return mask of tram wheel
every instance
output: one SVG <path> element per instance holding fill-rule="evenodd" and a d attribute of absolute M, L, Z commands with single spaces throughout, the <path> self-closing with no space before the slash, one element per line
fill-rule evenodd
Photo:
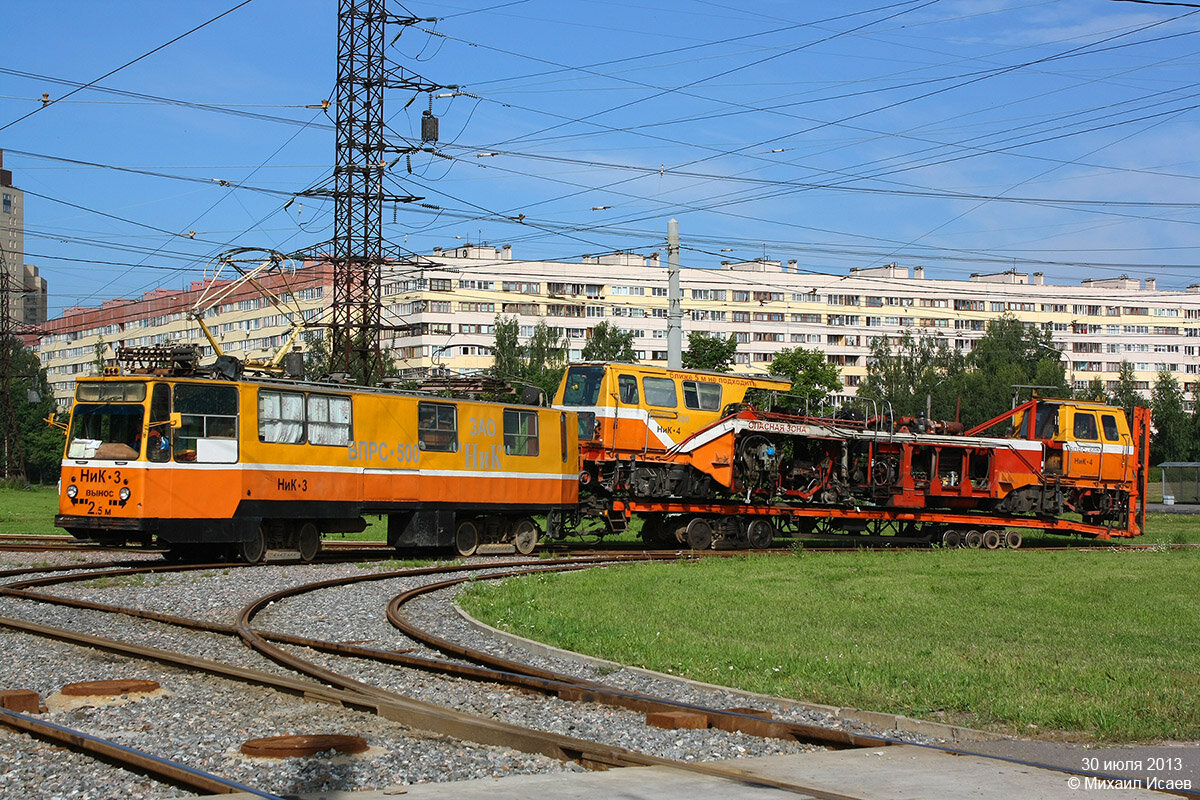
<path fill-rule="evenodd" d="M 984 535 L 981 531 L 974 529 L 967 531 L 964 541 L 967 547 L 973 549 L 978 549 L 984 544 Z"/>
<path fill-rule="evenodd" d="M 297 536 L 298 547 L 300 559 L 306 563 L 311 562 L 319 552 L 321 544 L 319 531 L 313 522 L 305 522 L 300 526 Z"/>
<path fill-rule="evenodd" d="M 260 524 L 249 539 L 243 540 L 235 545 L 235 551 L 238 558 L 250 564 L 262 563 L 267 551 L 265 525 Z"/>
<path fill-rule="evenodd" d="M 513 528 L 513 542 L 517 552 L 523 555 L 528 555 L 533 551 L 538 541 L 538 528 L 535 522 L 528 518 L 522 518 L 516 522 Z"/>
<path fill-rule="evenodd" d="M 983 547 L 989 550 L 994 550 L 999 548 L 1002 541 L 1001 532 L 994 529 L 989 529 L 983 532 Z"/>
<path fill-rule="evenodd" d="M 462 557 L 474 555 L 478 548 L 480 541 L 479 530 L 475 523 L 469 519 L 460 522 L 456 528 L 454 544 L 456 552 Z"/>
<path fill-rule="evenodd" d="M 747 537 L 750 547 L 757 549 L 765 549 L 771 546 L 773 542 L 775 533 L 774 526 L 770 520 L 761 519 L 757 519 L 750 522 L 747 528 Z"/>
<path fill-rule="evenodd" d="M 1004 545 L 1010 549 L 1016 549 L 1020 548 L 1023 542 L 1023 538 L 1021 532 L 1017 530 L 1010 530 L 1005 532 L 1004 537 Z"/>
<path fill-rule="evenodd" d="M 963 544 L 963 538 L 961 532 L 955 529 L 948 529 L 943 533 L 941 541 L 944 548 L 953 549 L 961 548 Z"/>
<path fill-rule="evenodd" d="M 688 525 L 686 531 L 687 544 L 694 550 L 705 550 L 710 549 L 713 543 L 713 530 L 711 524 L 704 518 L 696 517 Z"/>

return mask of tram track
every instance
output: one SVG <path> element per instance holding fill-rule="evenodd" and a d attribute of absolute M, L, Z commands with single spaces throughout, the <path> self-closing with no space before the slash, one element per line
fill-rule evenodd
<path fill-rule="evenodd" d="M 192 654 L 180 653 L 5 617 L 0 620 L 0 627 L 95 648 L 133 658 L 149 659 L 189 671 L 200 670 L 226 678 L 273 688 L 309 699 L 365 711 L 402 722 L 408 726 L 487 744 L 518 745 L 521 750 L 599 767 L 642 765 L 669 766 L 733 780 L 746 779 L 736 768 L 712 764 L 698 765 L 561 734 L 534 730 L 403 698 L 397 693 L 352 680 L 334 671 L 322 675 L 318 666 L 314 670 L 323 678 L 342 684 L 341 688 L 199 658 Z M 30 602 L 59 604 L 96 613 L 126 614 L 169 625 L 183 625 L 192 630 L 233 634 L 231 627 L 143 609 L 132 609 L 48 595 L 43 591 L 53 585 L 88 580 L 110 580 L 139 573 L 155 574 L 172 571 L 164 565 L 133 570 L 103 570 L 86 574 L 46 576 L 11 583 L 2 590 L 5 596 Z M 260 637 L 277 643 L 270 646 L 316 648 L 339 655 L 378 659 L 383 655 L 369 649 L 267 632 Z M 261 635 L 240 623 L 238 632 L 244 637 L 257 638 Z M 496 676 L 482 671 L 470 677 L 474 680 L 494 680 Z M 453 669 L 461 675 L 479 668 L 456 665 Z M 405 575 L 404 571 L 370 578 L 382 580 Z M 462 571 L 461 565 L 429 571 Z M 803 789 L 782 784 L 776 787 L 794 792 Z M 195 570 L 211 570 L 214 565 L 197 565 Z M 431 670 L 434 665 L 422 663 L 419 667 Z M 522 566 L 529 568 L 540 562 L 526 562 Z M 566 687 L 560 686 L 554 690 L 556 697 Z M 495 571 L 493 563 L 483 567 Z M 410 657 L 400 661 L 421 661 Z"/>

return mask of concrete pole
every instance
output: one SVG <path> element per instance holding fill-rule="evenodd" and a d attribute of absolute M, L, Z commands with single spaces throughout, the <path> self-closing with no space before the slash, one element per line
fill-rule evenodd
<path fill-rule="evenodd" d="M 672 369 L 680 369 L 682 365 L 682 294 L 679 270 L 679 235 L 677 219 L 671 218 L 668 224 L 668 332 L 667 341 L 668 367 Z"/>

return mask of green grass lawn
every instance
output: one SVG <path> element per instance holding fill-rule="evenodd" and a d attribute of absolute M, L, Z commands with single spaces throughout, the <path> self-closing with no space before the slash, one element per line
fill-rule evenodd
<path fill-rule="evenodd" d="M 1195 589 L 1200 573 L 1199 551 L 938 552 L 801 553 L 790 556 L 754 556 L 665 565 L 638 565 L 475 585 L 462 602 L 469 612 L 489 623 L 555 645 L 661 671 L 801 700 L 935 718 L 1007 732 L 1110 741 L 1193 740 L 1200 738 L 1200 598 Z"/>
<path fill-rule="evenodd" d="M 0 533 L 12 535 L 42 535 L 67 534 L 61 529 L 54 527 L 53 520 L 57 510 L 57 487 L 35 486 L 18 489 L 8 485 L 0 485 Z"/>

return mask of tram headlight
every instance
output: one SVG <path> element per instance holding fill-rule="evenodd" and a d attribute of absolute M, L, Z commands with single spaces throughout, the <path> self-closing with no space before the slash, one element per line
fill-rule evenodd
<path fill-rule="evenodd" d="M 78 490 L 77 486 L 75 484 L 71 484 L 66 488 L 66 493 L 69 498 L 73 499 L 77 496 Z"/>
<path fill-rule="evenodd" d="M 120 500 L 125 501 L 129 499 L 131 493 L 129 487 L 122 487 L 119 492 L 119 496 Z"/>

